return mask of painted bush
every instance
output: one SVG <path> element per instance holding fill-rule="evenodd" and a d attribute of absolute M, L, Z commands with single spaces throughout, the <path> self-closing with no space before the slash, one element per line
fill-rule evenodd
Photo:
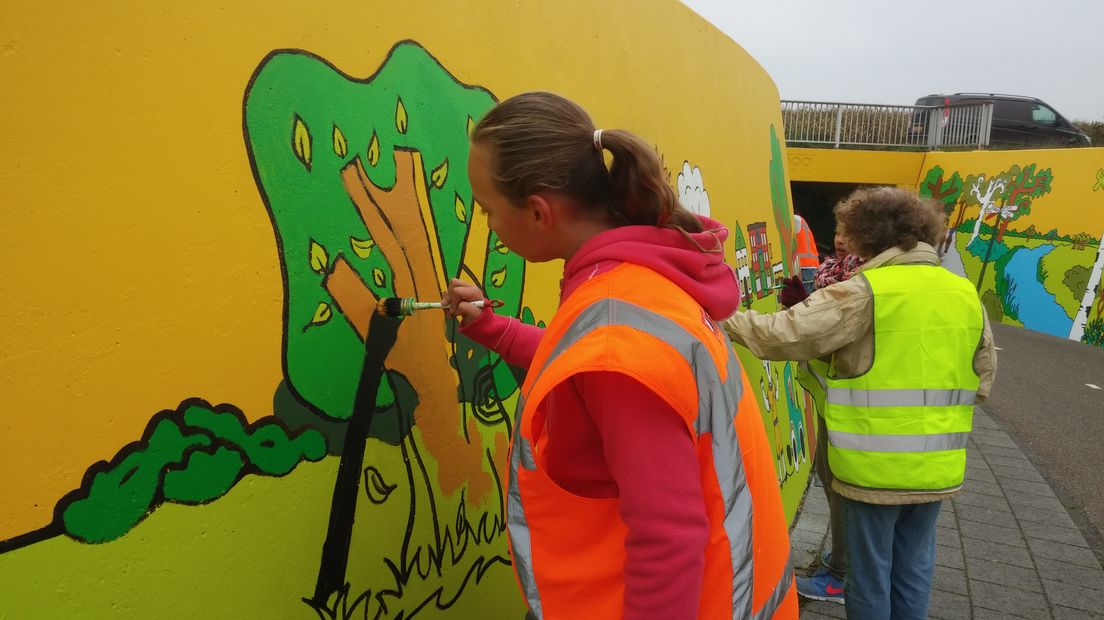
<path fill-rule="evenodd" d="M 83 542 L 104 543 L 124 535 L 164 501 L 193 505 L 210 502 L 224 495 L 247 473 L 276 476 L 288 474 L 301 460 L 318 461 L 325 455 L 325 442 L 321 434 L 311 428 L 290 437 L 280 420 L 270 417 L 251 425 L 246 422 L 241 412 L 230 406 L 214 408 L 201 400 L 184 402 L 177 410 L 162 412 L 151 419 L 143 438 L 120 451 L 112 461 L 98 464 L 90 469 L 81 488 L 60 500 L 58 508 L 64 533 Z"/>

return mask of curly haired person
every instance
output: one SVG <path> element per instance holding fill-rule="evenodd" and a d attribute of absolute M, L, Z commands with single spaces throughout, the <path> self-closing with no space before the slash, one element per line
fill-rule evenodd
<path fill-rule="evenodd" d="M 878 187 L 857 190 L 837 207 L 837 226 L 848 240 L 850 250 L 866 261 L 853 277 L 818 290 L 785 311 L 770 314 L 738 312 L 722 323 L 731 338 L 765 360 L 827 361 L 824 393 L 828 464 L 835 477 L 831 484 L 843 499 L 847 540 L 846 608 L 848 617 L 867 620 L 927 618 L 934 564 L 936 519 L 942 502 L 961 490 L 974 404 L 987 397 L 995 379 L 996 355 L 989 322 L 972 284 L 941 267 L 934 247 L 946 225 L 939 207 L 899 188 Z"/>

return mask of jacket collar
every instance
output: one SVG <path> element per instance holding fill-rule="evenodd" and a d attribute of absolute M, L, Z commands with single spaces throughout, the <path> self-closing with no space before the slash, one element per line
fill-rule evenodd
<path fill-rule="evenodd" d="M 891 247 L 867 261 L 860 267 L 860 271 L 865 271 L 887 265 L 910 264 L 940 265 L 940 259 L 934 248 L 925 242 L 919 242 L 912 250 L 905 250 L 899 247 Z"/>

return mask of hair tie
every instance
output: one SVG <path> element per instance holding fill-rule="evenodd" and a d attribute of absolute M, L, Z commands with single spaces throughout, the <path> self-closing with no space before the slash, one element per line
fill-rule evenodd
<path fill-rule="evenodd" d="M 603 146 L 601 141 L 602 129 L 596 129 L 593 134 L 593 140 L 594 148 L 598 151 L 602 151 L 604 147 Z"/>

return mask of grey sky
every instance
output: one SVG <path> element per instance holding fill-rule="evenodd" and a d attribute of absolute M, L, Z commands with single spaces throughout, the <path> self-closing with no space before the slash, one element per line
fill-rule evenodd
<path fill-rule="evenodd" d="M 777 83 L 782 99 L 902 104 L 912 104 L 918 97 L 932 93 L 987 92 L 1032 95 L 1045 101 L 1071 120 L 1104 120 L 1104 0 L 937 0 L 930 2 L 891 0 L 682 0 L 733 39 L 759 61 Z"/>

